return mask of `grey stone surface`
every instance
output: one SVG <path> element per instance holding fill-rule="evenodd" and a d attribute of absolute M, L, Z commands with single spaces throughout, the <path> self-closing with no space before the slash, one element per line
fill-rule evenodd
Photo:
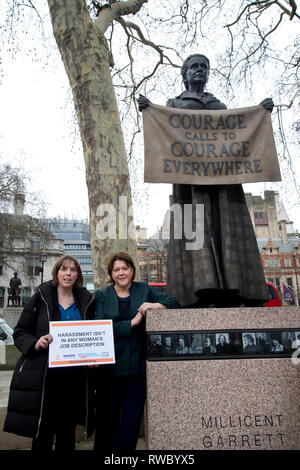
<path fill-rule="evenodd" d="M 269 358 L 245 359 L 147 361 L 147 399 L 146 444 L 148 449 L 155 450 L 205 449 L 222 450 L 267 450 L 300 449 L 300 411 L 299 407 L 300 397 L 299 381 L 300 375 L 300 364 L 294 364 L 290 358 Z M 295 307 L 281 308 L 213 309 L 189 310 L 171 310 L 160 312 L 147 312 L 147 331 L 175 331 L 233 329 L 283 329 L 300 327 L 300 307 Z"/>

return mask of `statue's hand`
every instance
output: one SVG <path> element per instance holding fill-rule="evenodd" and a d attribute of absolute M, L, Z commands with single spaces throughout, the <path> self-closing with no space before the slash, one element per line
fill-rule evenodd
<path fill-rule="evenodd" d="M 271 113 L 273 109 L 274 105 L 273 99 L 271 98 L 267 98 L 263 100 L 260 104 L 261 105 L 268 111 Z"/>
<path fill-rule="evenodd" d="M 149 106 L 150 100 L 144 96 L 140 94 L 138 99 L 139 111 L 143 111 L 142 110 L 147 108 Z"/>

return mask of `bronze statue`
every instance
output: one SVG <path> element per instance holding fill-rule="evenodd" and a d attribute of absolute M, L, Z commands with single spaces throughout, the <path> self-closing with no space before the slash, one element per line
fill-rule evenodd
<path fill-rule="evenodd" d="M 204 204 L 205 221 L 204 226 L 204 244 L 202 248 L 197 250 L 185 250 L 186 239 L 174 239 L 174 221 L 171 216 L 170 236 L 168 256 L 167 292 L 178 299 L 182 306 L 193 308 L 215 306 L 220 307 L 257 306 L 262 305 L 268 298 L 266 284 L 257 244 L 251 220 L 246 203 L 243 189 L 241 184 L 228 185 L 196 185 L 174 184 L 170 204 L 180 204 L 183 210 L 184 204 Z M 226 109 L 226 106 L 210 93 L 203 91 L 209 76 L 210 64 L 208 58 L 200 54 L 195 54 L 188 57 L 182 65 L 181 73 L 186 90 L 178 96 L 168 101 L 166 106 L 185 109 L 207 109 L 211 110 Z M 149 100 L 141 94 L 138 100 L 140 112 L 149 105 Z M 273 105 L 271 97 L 259 103 L 272 113 Z"/>
<path fill-rule="evenodd" d="M 21 300 L 21 287 L 22 283 L 19 277 L 17 272 L 14 272 L 14 276 L 10 280 L 10 286 L 8 290 L 9 295 L 8 298 L 8 305 L 9 307 L 9 302 L 11 299 L 12 305 L 13 306 L 20 306 Z"/>

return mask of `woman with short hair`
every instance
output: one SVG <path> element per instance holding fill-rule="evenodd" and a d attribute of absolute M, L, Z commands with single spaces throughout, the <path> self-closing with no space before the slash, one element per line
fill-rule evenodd
<path fill-rule="evenodd" d="M 108 262 L 109 286 L 96 291 L 95 295 L 96 311 L 96 319 L 112 319 L 114 336 L 116 363 L 111 365 L 104 365 L 97 370 L 99 377 L 99 385 L 97 389 L 96 430 L 94 449 L 99 450 L 105 449 L 131 451 L 135 450 L 145 402 L 146 390 L 146 350 L 145 317 L 148 310 L 160 310 L 168 308 L 179 308 L 180 306 L 177 300 L 153 289 L 147 283 L 134 281 L 135 275 L 135 265 L 129 254 L 120 252 L 113 255 Z"/>

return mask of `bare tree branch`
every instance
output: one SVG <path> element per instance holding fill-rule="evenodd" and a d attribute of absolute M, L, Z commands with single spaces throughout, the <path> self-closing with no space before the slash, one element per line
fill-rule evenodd
<path fill-rule="evenodd" d="M 148 0 L 126 0 L 128 1 L 112 2 L 109 3 L 110 8 L 105 8 L 100 11 L 98 16 L 95 22 L 95 26 L 104 34 L 113 21 L 114 20 L 122 16 L 125 16 L 131 14 L 136 14 Z"/>

